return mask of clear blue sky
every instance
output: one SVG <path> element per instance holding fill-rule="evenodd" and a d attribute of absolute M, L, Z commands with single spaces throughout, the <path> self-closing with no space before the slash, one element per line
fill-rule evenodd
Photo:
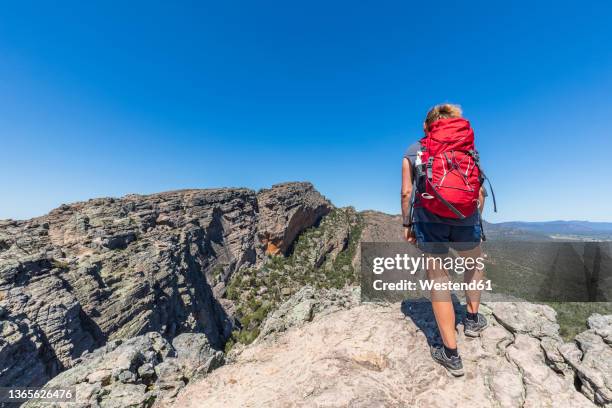
<path fill-rule="evenodd" d="M 0 219 L 38 216 L 63 203 L 95 197 L 164 191 L 169 189 L 227 186 L 265 187 L 281 181 L 309 180 L 336 204 L 399 213 L 400 166 L 404 148 L 422 135 L 421 123 L 429 106 L 444 101 L 460 103 L 476 130 L 478 146 L 499 198 L 500 214 L 487 216 L 492 221 L 574 219 L 612 221 L 611 138 L 612 100 L 612 3 L 608 1 L 553 2 L 533 1 L 523 2 L 383 2 L 286 1 L 272 2 L 89 2 L 4 3 L 0 23 Z"/>

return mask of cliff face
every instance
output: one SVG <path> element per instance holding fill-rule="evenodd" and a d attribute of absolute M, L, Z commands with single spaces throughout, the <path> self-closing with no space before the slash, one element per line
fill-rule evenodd
<path fill-rule="evenodd" d="M 258 193 L 245 189 L 186 190 L 144 196 L 132 195 L 120 199 L 104 198 L 62 206 L 45 216 L 27 221 L 0 221 L 0 309 L 3 340 L 0 344 L 0 385 L 40 385 L 64 369 L 72 366 L 81 355 L 113 340 L 155 331 L 170 339 L 183 332 L 202 332 L 214 347 L 221 348 L 233 328 L 233 320 L 220 303 L 227 282 L 238 269 L 260 263 L 271 245 L 285 253 L 296 234 L 318 222 L 333 206 L 308 183 L 286 183 Z"/>

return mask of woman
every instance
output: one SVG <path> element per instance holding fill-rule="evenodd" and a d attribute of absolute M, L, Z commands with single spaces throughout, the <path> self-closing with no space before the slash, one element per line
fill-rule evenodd
<path fill-rule="evenodd" d="M 403 158 L 401 200 L 404 239 L 417 246 L 431 257 L 448 253 L 449 247 L 453 247 L 462 257 L 477 257 L 481 255 L 480 243 L 482 239 L 481 216 L 486 194 L 482 184 L 484 174 L 480 172 L 477 153 L 473 146 L 473 131 L 468 121 L 463 118 L 461 108 L 450 103 L 434 106 L 427 114 L 424 123 L 425 137 L 408 148 Z M 455 329 L 455 314 L 449 291 L 436 291 L 432 296 L 432 308 L 444 345 L 431 347 L 432 357 L 456 376 L 463 376 L 463 365 L 457 349 Z M 467 311 L 464 323 L 465 335 L 477 337 L 487 326 L 486 318 L 479 312 L 480 291 L 466 291 Z M 430 280 L 448 280 L 447 272 L 442 269 L 436 270 L 435 265 L 427 271 Z M 464 281 L 476 281 L 482 278 L 483 269 L 473 268 L 464 275 Z"/>

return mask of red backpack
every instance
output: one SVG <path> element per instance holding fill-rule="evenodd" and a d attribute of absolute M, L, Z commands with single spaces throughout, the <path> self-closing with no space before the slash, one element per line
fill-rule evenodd
<path fill-rule="evenodd" d="M 416 160 L 418 205 L 439 216 L 458 219 L 463 219 L 470 216 L 477 210 L 480 189 L 486 177 L 480 167 L 478 154 L 474 145 L 474 133 L 468 121 L 462 118 L 448 118 L 435 121 L 430 126 L 425 137 L 420 140 L 421 148 Z M 493 191 L 489 181 L 489 186 L 492 192 L 495 213 L 497 210 Z"/>

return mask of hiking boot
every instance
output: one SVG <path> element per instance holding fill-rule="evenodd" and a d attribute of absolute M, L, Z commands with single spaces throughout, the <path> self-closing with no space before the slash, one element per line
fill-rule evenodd
<path fill-rule="evenodd" d="M 463 367 L 461 358 L 458 356 L 447 357 L 444 351 L 444 347 L 440 346 L 431 346 L 431 355 L 433 359 L 447 369 L 453 376 L 458 377 L 464 375 Z"/>
<path fill-rule="evenodd" d="M 464 332 L 466 336 L 471 337 L 479 337 L 481 332 L 488 326 L 488 322 L 486 318 L 481 314 L 477 312 L 477 319 L 473 320 L 465 318 L 464 321 Z"/>

